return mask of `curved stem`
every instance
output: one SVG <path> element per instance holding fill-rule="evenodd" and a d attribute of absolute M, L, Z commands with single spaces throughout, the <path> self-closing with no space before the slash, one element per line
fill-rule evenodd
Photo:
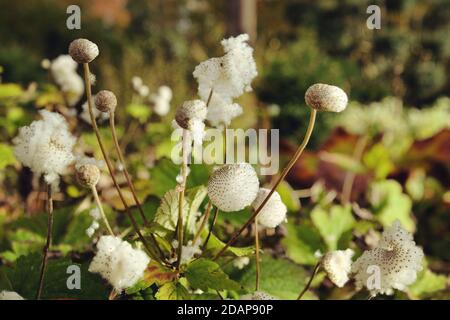
<path fill-rule="evenodd" d="M 188 143 L 190 143 L 190 139 L 188 136 L 188 131 L 183 128 L 182 155 L 181 176 L 182 180 L 179 186 L 180 190 L 179 191 L 178 214 L 177 226 L 178 248 L 176 267 L 178 271 L 181 264 L 182 254 L 182 250 L 184 239 L 183 219 L 184 199 L 186 186 L 187 172 Z"/>
<path fill-rule="evenodd" d="M 298 300 L 300 300 L 309 288 L 314 278 L 318 271 L 321 264 L 321 261 L 319 261 L 316 265 L 310 278 L 304 289 L 302 290 L 297 299 Z"/>
<path fill-rule="evenodd" d="M 206 250 L 207 246 L 208 243 L 210 238 L 213 231 L 214 226 L 217 220 L 219 211 L 218 207 L 215 207 L 213 219 L 213 221 L 207 236 L 203 245 L 203 251 Z"/>
<path fill-rule="evenodd" d="M 104 223 L 109 233 L 114 236 L 115 235 L 108 221 L 104 211 L 95 186 L 92 186 L 91 189 L 94 199 L 98 208 L 100 212 Z"/>
<path fill-rule="evenodd" d="M 255 250 L 256 250 L 255 254 L 256 272 L 255 287 L 255 291 L 258 291 L 260 286 L 260 258 L 259 249 L 260 251 L 259 244 L 259 240 L 258 223 L 258 219 L 255 219 L 255 224 L 254 222 L 255 230 Z"/>
<path fill-rule="evenodd" d="M 268 201 L 278 186 L 284 179 L 294 165 L 297 161 L 304 150 L 310 139 L 314 126 L 317 111 L 311 108 L 311 112 L 309 121 L 306 133 L 304 138 L 302 142 L 296 151 L 293 157 L 289 162 L 282 172 L 280 176 L 279 176 L 268 194 L 261 204 L 254 212 L 247 222 L 242 226 L 240 230 L 236 232 L 222 249 L 213 259 L 214 261 L 227 250 L 237 239 L 242 232 L 247 229 L 249 225 L 253 222 L 259 213 Z"/>
<path fill-rule="evenodd" d="M 140 231 L 135 219 L 132 214 L 114 175 L 114 171 L 110 160 L 102 141 L 99 130 L 97 126 L 93 110 L 92 96 L 90 80 L 90 74 L 89 67 L 88 63 L 84 63 L 83 66 L 84 72 L 84 76 L 86 91 L 89 113 L 91 121 L 92 126 L 94 131 L 99 145 L 104 159 L 106 163 L 111 177 L 114 185 L 123 204 L 126 212 L 138 236 L 152 258 L 159 261 L 156 255 L 150 246 L 148 246 L 147 242 Z"/>
<path fill-rule="evenodd" d="M 354 172 L 347 172 L 346 176 L 345 176 L 343 185 L 342 194 L 342 202 L 345 204 L 349 202 L 351 198 L 352 189 L 353 185 L 356 175 Z M 359 162 L 361 158 L 368 141 L 368 137 L 369 136 L 365 135 L 359 139 L 358 140 L 354 150 L 353 159 Z"/>
<path fill-rule="evenodd" d="M 198 240 L 199 239 L 204 228 L 209 218 L 212 206 L 212 205 L 211 201 L 209 201 L 205 210 L 205 213 L 202 221 L 200 226 L 195 235 L 193 240 L 193 244 L 195 244 Z"/>
<path fill-rule="evenodd" d="M 149 223 L 146 218 L 140 202 L 137 196 L 135 188 L 128 171 L 126 165 L 125 160 L 118 141 L 115 126 L 115 114 L 112 110 L 110 113 L 109 122 L 112 136 L 117 154 L 118 154 L 119 160 L 123 168 L 123 172 L 131 192 L 134 200 L 142 218 L 145 224 Z"/>
<path fill-rule="evenodd" d="M 53 220 L 53 203 L 51 186 L 47 184 L 47 197 L 46 210 L 48 215 L 47 228 L 47 236 L 46 243 L 43 249 L 43 258 L 41 266 L 39 281 L 38 288 L 36 295 L 36 300 L 40 300 L 42 294 L 44 282 L 45 274 L 47 266 L 48 258 L 48 251 L 51 246 L 52 242 Z"/>

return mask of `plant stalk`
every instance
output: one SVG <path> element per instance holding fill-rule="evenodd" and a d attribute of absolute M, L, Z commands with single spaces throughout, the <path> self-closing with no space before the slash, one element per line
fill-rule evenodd
<path fill-rule="evenodd" d="M 138 236 L 152 258 L 159 261 L 156 255 L 145 239 L 140 231 L 135 219 L 132 214 L 119 186 L 115 177 L 113 167 L 110 160 L 102 141 L 100 134 L 93 111 L 92 94 L 91 90 L 90 77 L 89 78 L 90 72 L 88 63 L 83 63 L 86 92 L 89 112 L 92 126 L 96 136 L 99 145 L 104 159 L 106 163 L 111 177 L 114 185 L 123 204 L 126 212 Z"/>
<path fill-rule="evenodd" d="M 270 191 L 264 200 L 258 208 L 254 212 L 247 222 L 242 226 L 240 230 L 235 233 L 223 248 L 219 252 L 213 259 L 214 261 L 223 254 L 237 239 L 241 235 L 243 231 L 247 229 L 249 225 L 251 225 L 259 213 L 268 201 L 278 186 L 284 179 L 289 172 L 297 161 L 301 155 L 309 141 L 313 131 L 317 112 L 316 110 L 311 108 L 311 112 L 309 121 L 306 133 L 304 138 L 302 142 L 296 151 L 293 157 L 286 166 L 283 170 L 281 174 L 277 179 Z"/>
<path fill-rule="evenodd" d="M 47 228 L 47 234 L 46 243 L 43 249 L 43 258 L 41 266 L 39 281 L 37 294 L 36 295 L 36 299 L 40 301 L 43 289 L 44 280 L 48 262 L 48 253 L 50 248 L 52 244 L 53 218 L 53 203 L 51 186 L 48 183 L 46 187 L 47 189 L 47 195 L 46 210 L 48 215 Z"/>
<path fill-rule="evenodd" d="M 99 210 L 101 214 L 102 218 L 103 221 L 109 233 L 113 236 L 115 236 L 114 232 L 113 232 L 111 227 L 108 221 L 104 211 L 97 191 L 95 186 L 92 186 L 91 189 L 94 199 Z"/>
<path fill-rule="evenodd" d="M 306 285 L 299 295 L 297 299 L 298 300 L 300 300 L 309 288 L 314 278 L 318 271 L 321 264 L 321 261 L 319 261 L 316 265 L 307 284 Z"/>
<path fill-rule="evenodd" d="M 256 249 L 255 256 L 256 272 L 255 287 L 255 291 L 258 291 L 260 287 L 260 255 L 259 240 L 258 223 L 258 219 L 255 219 L 254 225 L 255 229 L 255 251 Z"/>

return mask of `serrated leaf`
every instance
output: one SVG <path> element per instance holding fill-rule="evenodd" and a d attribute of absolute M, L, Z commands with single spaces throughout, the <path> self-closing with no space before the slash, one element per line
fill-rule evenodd
<path fill-rule="evenodd" d="M 168 191 L 161 200 L 161 203 L 155 215 L 154 222 L 166 229 L 171 231 L 175 231 L 177 224 L 179 212 L 179 193 L 174 189 Z M 189 209 L 189 205 L 184 198 L 183 207 L 183 218 L 186 219 Z"/>
<path fill-rule="evenodd" d="M 352 215 L 351 206 L 345 206 L 333 205 L 328 211 L 318 206 L 315 207 L 311 213 L 311 218 L 314 224 L 319 231 L 329 250 L 336 250 L 338 247 L 338 243 L 341 238 L 347 231 L 351 230 L 355 223 L 355 220 Z"/>
<path fill-rule="evenodd" d="M 190 263 L 187 268 L 185 274 L 188 281 L 191 286 L 196 289 L 200 289 L 206 292 L 208 289 L 221 290 L 239 290 L 240 286 L 239 284 L 232 280 L 221 270 L 219 265 L 215 262 L 204 258 L 200 258 Z"/>
<path fill-rule="evenodd" d="M 386 180 L 384 181 L 375 182 L 370 185 L 369 198 L 370 202 L 374 208 L 374 213 L 379 222 L 385 227 L 391 226 L 394 221 L 398 219 L 406 230 L 410 232 L 414 232 L 415 228 L 414 222 L 411 216 L 412 201 L 407 195 L 402 192 L 402 187 L 396 180 Z"/>
<path fill-rule="evenodd" d="M 177 282 L 170 282 L 165 284 L 161 287 L 159 289 L 155 296 L 158 300 L 190 300 L 189 292 L 187 290 L 181 283 Z"/>

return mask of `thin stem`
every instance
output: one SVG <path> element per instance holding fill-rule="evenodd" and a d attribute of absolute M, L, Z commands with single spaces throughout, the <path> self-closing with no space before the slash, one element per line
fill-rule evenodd
<path fill-rule="evenodd" d="M 99 145 L 104 159 L 106 163 L 111 177 L 114 185 L 123 204 L 126 212 L 138 236 L 152 258 L 159 261 L 156 255 L 145 239 L 140 231 L 135 219 L 132 214 L 125 199 L 114 175 L 114 171 L 110 160 L 102 141 L 99 130 L 97 126 L 96 121 L 93 110 L 92 96 L 90 80 L 90 72 L 88 63 L 84 63 L 83 66 L 84 72 L 84 76 L 86 91 L 89 112 L 92 126 L 96 136 Z"/>
<path fill-rule="evenodd" d="M 300 300 L 309 288 L 316 274 L 320 267 L 321 263 L 321 261 L 319 261 L 316 265 L 310 278 L 308 282 L 304 288 L 299 295 L 297 299 L 298 300 Z"/>
<path fill-rule="evenodd" d="M 98 208 L 100 212 L 104 223 L 109 233 L 114 236 L 115 235 L 108 221 L 104 211 L 95 186 L 92 186 L 91 189 L 95 201 Z"/>
<path fill-rule="evenodd" d="M 255 254 L 256 272 L 255 287 L 255 291 L 258 291 L 260 287 L 260 258 L 259 249 L 260 251 L 259 244 L 259 240 L 258 223 L 258 219 L 255 219 L 255 224 L 254 222 L 255 230 L 255 250 L 256 250 Z"/>
<path fill-rule="evenodd" d="M 206 104 L 206 107 L 208 107 L 212 98 L 213 92 L 213 88 L 211 88 Z"/>
<path fill-rule="evenodd" d="M 109 123 L 116 151 L 118 155 L 121 164 L 123 168 L 123 172 L 131 192 L 136 205 L 145 225 L 148 225 L 148 221 L 143 210 L 140 202 L 137 196 L 136 190 L 133 183 L 126 166 L 125 158 L 123 156 L 119 142 L 118 143 L 117 132 L 115 126 L 115 111 L 110 111 Z M 154 235 L 151 232 L 150 237 L 154 245 L 157 249 L 160 257 L 164 260 L 164 254 L 157 241 Z"/>
<path fill-rule="evenodd" d="M 38 290 L 36 295 L 36 299 L 40 301 L 43 289 L 46 268 L 47 270 L 48 254 L 49 249 L 52 243 L 53 219 L 53 203 L 51 186 L 47 184 L 47 195 L 46 210 L 48 215 L 47 228 L 47 236 L 46 243 L 43 249 L 43 258 L 41 266 L 39 281 Z"/>
<path fill-rule="evenodd" d="M 205 213 L 202 221 L 200 226 L 195 235 L 193 240 L 193 244 L 195 244 L 198 240 L 199 239 L 204 228 L 209 218 L 212 206 L 212 205 L 211 201 L 209 201 L 205 210 Z"/>
<path fill-rule="evenodd" d="M 286 166 L 283 170 L 281 174 L 277 179 L 270 191 L 264 200 L 258 208 L 254 212 L 247 222 L 242 226 L 240 230 L 235 233 L 227 243 L 221 250 L 213 259 L 214 261 L 227 250 L 237 239 L 248 227 L 255 219 L 259 213 L 268 201 L 278 186 L 284 179 L 294 165 L 297 161 L 304 150 L 310 139 L 314 126 L 317 111 L 311 108 L 311 112 L 309 122 L 305 136 L 302 142 L 296 151 L 293 157 Z"/>
<path fill-rule="evenodd" d="M 213 218 L 213 221 L 209 231 L 206 239 L 203 245 L 203 251 L 206 250 L 207 246 L 208 243 L 214 228 L 214 226 L 217 220 L 219 211 L 218 207 L 215 207 Z"/>
<path fill-rule="evenodd" d="M 181 177 L 182 180 L 179 186 L 180 190 L 179 191 L 178 216 L 177 226 L 178 248 L 176 267 L 178 271 L 181 263 L 182 253 L 182 249 L 184 240 L 183 219 L 184 199 L 185 193 L 187 174 L 187 163 L 188 143 L 190 143 L 190 140 L 188 136 L 188 131 L 185 129 L 183 129 L 182 154 Z"/>
<path fill-rule="evenodd" d="M 126 179 L 127 183 L 137 207 L 144 222 L 144 224 L 148 224 L 147 218 L 146 218 L 140 202 L 137 196 L 135 188 L 126 166 L 125 160 L 118 141 L 115 126 L 115 115 L 114 111 L 110 111 L 109 123 L 116 151 L 123 169 L 123 172 Z"/>
<path fill-rule="evenodd" d="M 353 185 L 356 175 L 354 172 L 347 172 L 347 173 L 344 180 L 342 192 L 342 202 L 345 204 L 349 202 L 351 197 L 352 189 Z M 358 140 L 354 150 L 353 159 L 359 162 L 361 158 L 368 141 L 368 137 L 369 136 L 365 135 L 359 139 Z"/>

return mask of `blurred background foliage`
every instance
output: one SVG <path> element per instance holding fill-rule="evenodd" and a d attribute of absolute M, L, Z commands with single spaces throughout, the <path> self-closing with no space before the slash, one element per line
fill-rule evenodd
<path fill-rule="evenodd" d="M 251 24 L 242 23 L 235 10 L 240 1 L 174 0 L 133 1 L 129 0 L 0 0 L 0 260 L 8 265 L 27 253 L 39 251 L 45 237 L 45 215 L 34 215 L 41 211 L 43 203 L 36 180 L 16 162 L 10 144 L 18 129 L 35 118 L 37 108 L 53 109 L 67 115 L 71 127 L 80 140 L 78 149 L 87 154 L 100 156 L 89 125 L 70 115 L 63 98 L 40 61 L 67 53 L 68 44 L 75 38 L 84 37 L 97 42 L 101 53 L 91 67 L 97 79 L 94 91 L 105 87 L 115 92 L 119 100 L 119 133 L 141 198 L 145 200 L 146 212 L 152 217 L 164 193 L 174 187 L 179 168 L 168 160 L 172 145 L 170 139 L 173 111 L 182 101 L 195 98 L 197 85 L 192 76 L 193 68 L 204 59 L 222 54 L 219 42 L 224 37 L 244 31 L 251 33 L 259 74 L 253 86 L 255 90 L 239 99 L 245 113 L 233 122 L 234 127 L 251 127 L 280 128 L 282 163 L 291 156 L 306 127 L 309 110 L 304 103 L 304 91 L 315 82 L 330 83 L 344 88 L 351 102 L 346 111 L 338 115 L 320 114 L 309 150 L 297 164 L 279 191 L 290 212 L 289 223 L 264 237 L 266 271 L 272 264 L 270 255 L 287 257 L 289 268 L 315 265 L 318 253 L 339 248 L 370 248 L 379 237 L 381 229 L 397 219 L 414 235 L 427 254 L 427 267 L 407 296 L 400 294 L 396 298 L 450 298 L 445 292 L 450 271 L 450 131 L 450 6 L 447 0 L 390 0 L 382 1 L 352 0 L 292 1 L 252 0 L 256 9 L 246 13 Z M 56 249 L 83 264 L 92 249 L 90 239 L 83 233 L 90 222 L 88 210 L 92 205 L 72 177 L 66 177 L 58 199 L 67 205 L 57 217 Z M 166 116 L 160 117 L 152 113 L 146 103 L 136 95 L 131 84 L 132 76 L 140 76 L 153 93 L 163 84 L 173 90 L 172 111 Z M 249 212 L 239 212 L 220 218 L 216 233 L 219 238 L 226 239 L 235 228 L 244 222 Z M 321 275 L 313 286 L 318 294 L 309 297 L 344 298 L 353 295 L 346 289 L 334 289 Z M 122 209 L 110 182 L 106 177 L 99 188 L 109 214 Z M 82 30 L 68 30 L 66 8 L 70 4 L 79 4 L 82 12 Z M 366 7 L 377 3 L 381 8 L 381 30 L 368 30 Z M 191 187 L 206 183 L 209 168 L 201 166 L 191 169 Z M 230 272 L 244 284 L 254 271 L 251 263 L 250 269 Z M 344 195 L 344 183 L 353 178 L 350 194 Z M 78 115 L 82 112 L 83 97 L 74 107 Z M 285 296 L 293 298 L 298 290 L 296 285 Z M 250 245 L 250 239 L 244 238 L 239 245 Z M 119 218 L 117 224 L 127 227 L 127 222 Z"/>

